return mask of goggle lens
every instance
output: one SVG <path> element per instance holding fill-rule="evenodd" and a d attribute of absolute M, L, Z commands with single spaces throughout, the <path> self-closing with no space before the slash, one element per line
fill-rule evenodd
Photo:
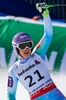
<path fill-rule="evenodd" d="M 23 44 L 23 42 L 18 45 L 19 49 L 25 49 L 27 47 L 32 48 L 33 47 L 33 43 L 30 41 L 28 42 L 24 42 Z"/>

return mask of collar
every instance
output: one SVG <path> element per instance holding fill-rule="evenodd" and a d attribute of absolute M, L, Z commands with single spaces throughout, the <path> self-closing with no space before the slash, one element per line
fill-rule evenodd
<path fill-rule="evenodd" d="M 19 63 L 22 64 L 27 62 L 29 58 L 30 57 L 23 59 L 24 58 L 19 58 Z"/>

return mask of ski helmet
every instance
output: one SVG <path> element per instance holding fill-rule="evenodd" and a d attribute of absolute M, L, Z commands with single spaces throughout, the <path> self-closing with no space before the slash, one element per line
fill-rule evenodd
<path fill-rule="evenodd" d="M 27 33 L 23 32 L 21 32 L 17 33 L 13 38 L 12 41 L 12 45 L 13 47 L 17 52 L 19 55 L 19 49 L 17 47 L 18 44 L 24 42 L 31 41 L 33 46 L 33 42 L 31 38 Z"/>

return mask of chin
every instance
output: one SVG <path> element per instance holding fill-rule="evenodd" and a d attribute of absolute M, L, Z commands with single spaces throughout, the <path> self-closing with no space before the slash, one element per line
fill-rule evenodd
<path fill-rule="evenodd" d="M 23 58 L 27 58 L 31 55 L 27 55 Z"/>

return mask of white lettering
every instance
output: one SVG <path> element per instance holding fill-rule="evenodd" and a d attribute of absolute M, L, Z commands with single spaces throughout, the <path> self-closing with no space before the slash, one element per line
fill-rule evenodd
<path fill-rule="evenodd" d="M 66 53 L 65 51 L 63 58 L 60 69 L 60 73 L 62 73 L 66 72 Z"/>
<path fill-rule="evenodd" d="M 49 70 L 53 70 L 55 61 L 56 60 L 57 52 L 52 52 L 50 57 L 48 61 L 47 55 L 46 58 L 46 63 Z"/>
<path fill-rule="evenodd" d="M 5 53 L 5 49 L 4 48 L 0 48 L 0 67 L 6 67 L 7 66 L 6 62 Z"/>
<path fill-rule="evenodd" d="M 17 57 L 16 52 L 15 54 L 13 49 L 10 59 L 9 64 L 7 65 L 6 60 L 5 56 L 6 58 L 5 53 L 5 48 L 0 48 L 0 67 L 9 67 L 15 62 Z"/>
<path fill-rule="evenodd" d="M 12 63 L 13 65 L 16 60 L 17 56 L 15 52 L 14 51 L 13 49 L 10 59 L 10 63 L 9 61 L 8 67 L 11 67 Z"/>
<path fill-rule="evenodd" d="M 46 63 L 49 70 L 53 71 L 54 66 L 57 55 L 57 52 L 51 52 L 51 54 L 48 60 L 47 55 L 46 58 Z M 5 59 L 6 56 L 5 55 L 5 48 L 0 48 L 0 67 L 7 67 L 6 57 Z M 63 58 L 61 62 L 60 71 L 60 73 L 66 72 L 66 53 L 65 51 Z M 13 63 L 14 65 L 14 63 L 16 60 L 17 56 L 15 52 L 14 51 L 13 49 L 10 59 L 8 66 L 9 68 Z"/>

